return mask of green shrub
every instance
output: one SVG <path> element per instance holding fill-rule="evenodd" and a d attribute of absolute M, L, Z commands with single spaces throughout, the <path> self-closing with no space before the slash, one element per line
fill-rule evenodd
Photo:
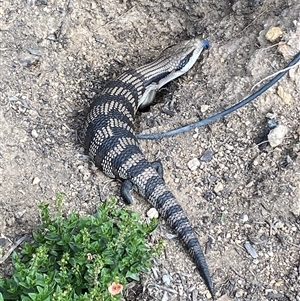
<path fill-rule="evenodd" d="M 131 212 L 127 209 L 118 208 L 114 200 L 110 200 L 100 206 L 94 216 L 86 216 L 82 217 L 72 212 L 68 217 L 64 218 L 59 206 L 56 215 L 51 219 L 47 205 L 43 203 L 38 207 L 41 209 L 42 223 L 38 230 L 33 233 L 33 242 L 25 243 L 20 254 L 14 253 L 12 257 L 13 266 L 12 277 L 0 280 L 0 300 L 45 301 L 81 301 L 85 300 L 96 301 L 116 301 L 121 299 L 120 289 L 126 285 L 128 278 L 138 280 L 140 272 L 146 272 L 150 266 L 150 259 L 161 249 L 161 243 L 152 248 L 146 245 L 146 236 L 155 229 L 158 221 L 154 220 L 148 225 L 141 222 L 138 214 Z M 57 201 L 61 204 L 61 195 Z"/>

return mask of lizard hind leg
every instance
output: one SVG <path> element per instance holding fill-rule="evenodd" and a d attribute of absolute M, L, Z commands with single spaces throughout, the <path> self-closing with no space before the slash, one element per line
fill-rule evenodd
<path fill-rule="evenodd" d="M 120 193 L 123 200 L 126 205 L 129 205 L 133 203 L 133 198 L 131 194 L 132 189 L 133 191 L 134 185 L 130 180 L 127 179 L 122 182 L 121 187 Z M 151 163 L 151 165 L 156 171 L 161 178 L 163 178 L 163 167 L 160 161 L 155 161 Z"/>
<path fill-rule="evenodd" d="M 133 203 L 133 198 L 131 194 L 131 190 L 132 190 L 134 186 L 132 182 L 130 180 L 126 179 L 126 181 L 125 179 L 121 185 L 121 189 L 120 193 L 122 198 L 126 205 L 129 205 Z"/>
<path fill-rule="evenodd" d="M 161 178 L 163 178 L 163 167 L 161 162 L 159 161 L 153 161 L 151 164 L 152 167 L 154 168 Z"/>

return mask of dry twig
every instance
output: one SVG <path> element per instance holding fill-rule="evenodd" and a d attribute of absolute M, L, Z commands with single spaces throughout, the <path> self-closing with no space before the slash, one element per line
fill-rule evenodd
<path fill-rule="evenodd" d="M 25 235 L 18 240 L 17 241 L 6 253 L 1 259 L 0 257 L 0 264 L 4 263 L 15 249 L 27 238 L 27 235 Z"/>

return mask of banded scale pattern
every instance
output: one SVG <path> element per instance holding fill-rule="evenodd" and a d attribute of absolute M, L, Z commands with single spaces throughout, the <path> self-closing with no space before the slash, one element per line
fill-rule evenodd
<path fill-rule="evenodd" d="M 213 286 L 209 271 L 200 245 L 196 235 L 182 208 L 164 182 L 160 163 L 149 163 L 141 151 L 133 130 L 133 123 L 136 112 L 141 105 L 151 102 L 154 97 L 157 88 L 183 73 L 173 73 L 179 71 L 187 65 L 195 50 L 191 46 L 192 50 L 184 54 L 180 53 L 175 61 L 169 53 L 169 48 L 166 54 L 152 63 L 133 70 L 128 70 L 115 80 L 107 83 L 102 92 L 93 102 L 87 115 L 86 128 L 85 148 L 89 155 L 98 167 L 109 177 L 118 179 L 122 182 L 121 195 L 127 203 L 131 203 L 132 199 L 130 192 L 132 188 L 146 198 L 148 202 L 156 208 L 161 215 L 176 232 L 182 240 L 193 258 L 202 277 L 210 292 L 214 296 Z M 197 39 L 198 47 L 203 47 L 196 53 L 197 58 L 204 47 Z"/>

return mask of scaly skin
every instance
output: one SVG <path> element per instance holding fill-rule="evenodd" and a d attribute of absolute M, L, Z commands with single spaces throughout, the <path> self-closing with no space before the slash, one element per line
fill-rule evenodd
<path fill-rule="evenodd" d="M 187 248 L 193 258 L 200 273 L 212 296 L 214 296 L 214 291 L 212 282 L 208 268 L 200 245 L 196 235 L 191 225 L 182 208 L 166 185 L 162 177 L 159 164 L 152 164 L 148 162 L 141 151 L 133 130 L 133 121 L 141 98 L 144 94 L 147 88 L 154 81 L 145 76 L 145 68 L 147 71 L 147 67 L 143 66 L 134 70 L 130 70 L 124 73 L 117 79 L 107 83 L 102 92 L 94 101 L 91 106 L 87 117 L 86 130 L 85 147 L 90 156 L 97 166 L 108 176 L 122 181 L 121 194 L 127 203 L 132 202 L 130 190 L 134 189 L 145 198 L 150 204 L 156 208 L 161 215 L 175 231 L 179 236 Z M 154 82 L 157 82 L 166 76 L 166 72 L 163 72 L 159 75 L 155 74 Z"/>

